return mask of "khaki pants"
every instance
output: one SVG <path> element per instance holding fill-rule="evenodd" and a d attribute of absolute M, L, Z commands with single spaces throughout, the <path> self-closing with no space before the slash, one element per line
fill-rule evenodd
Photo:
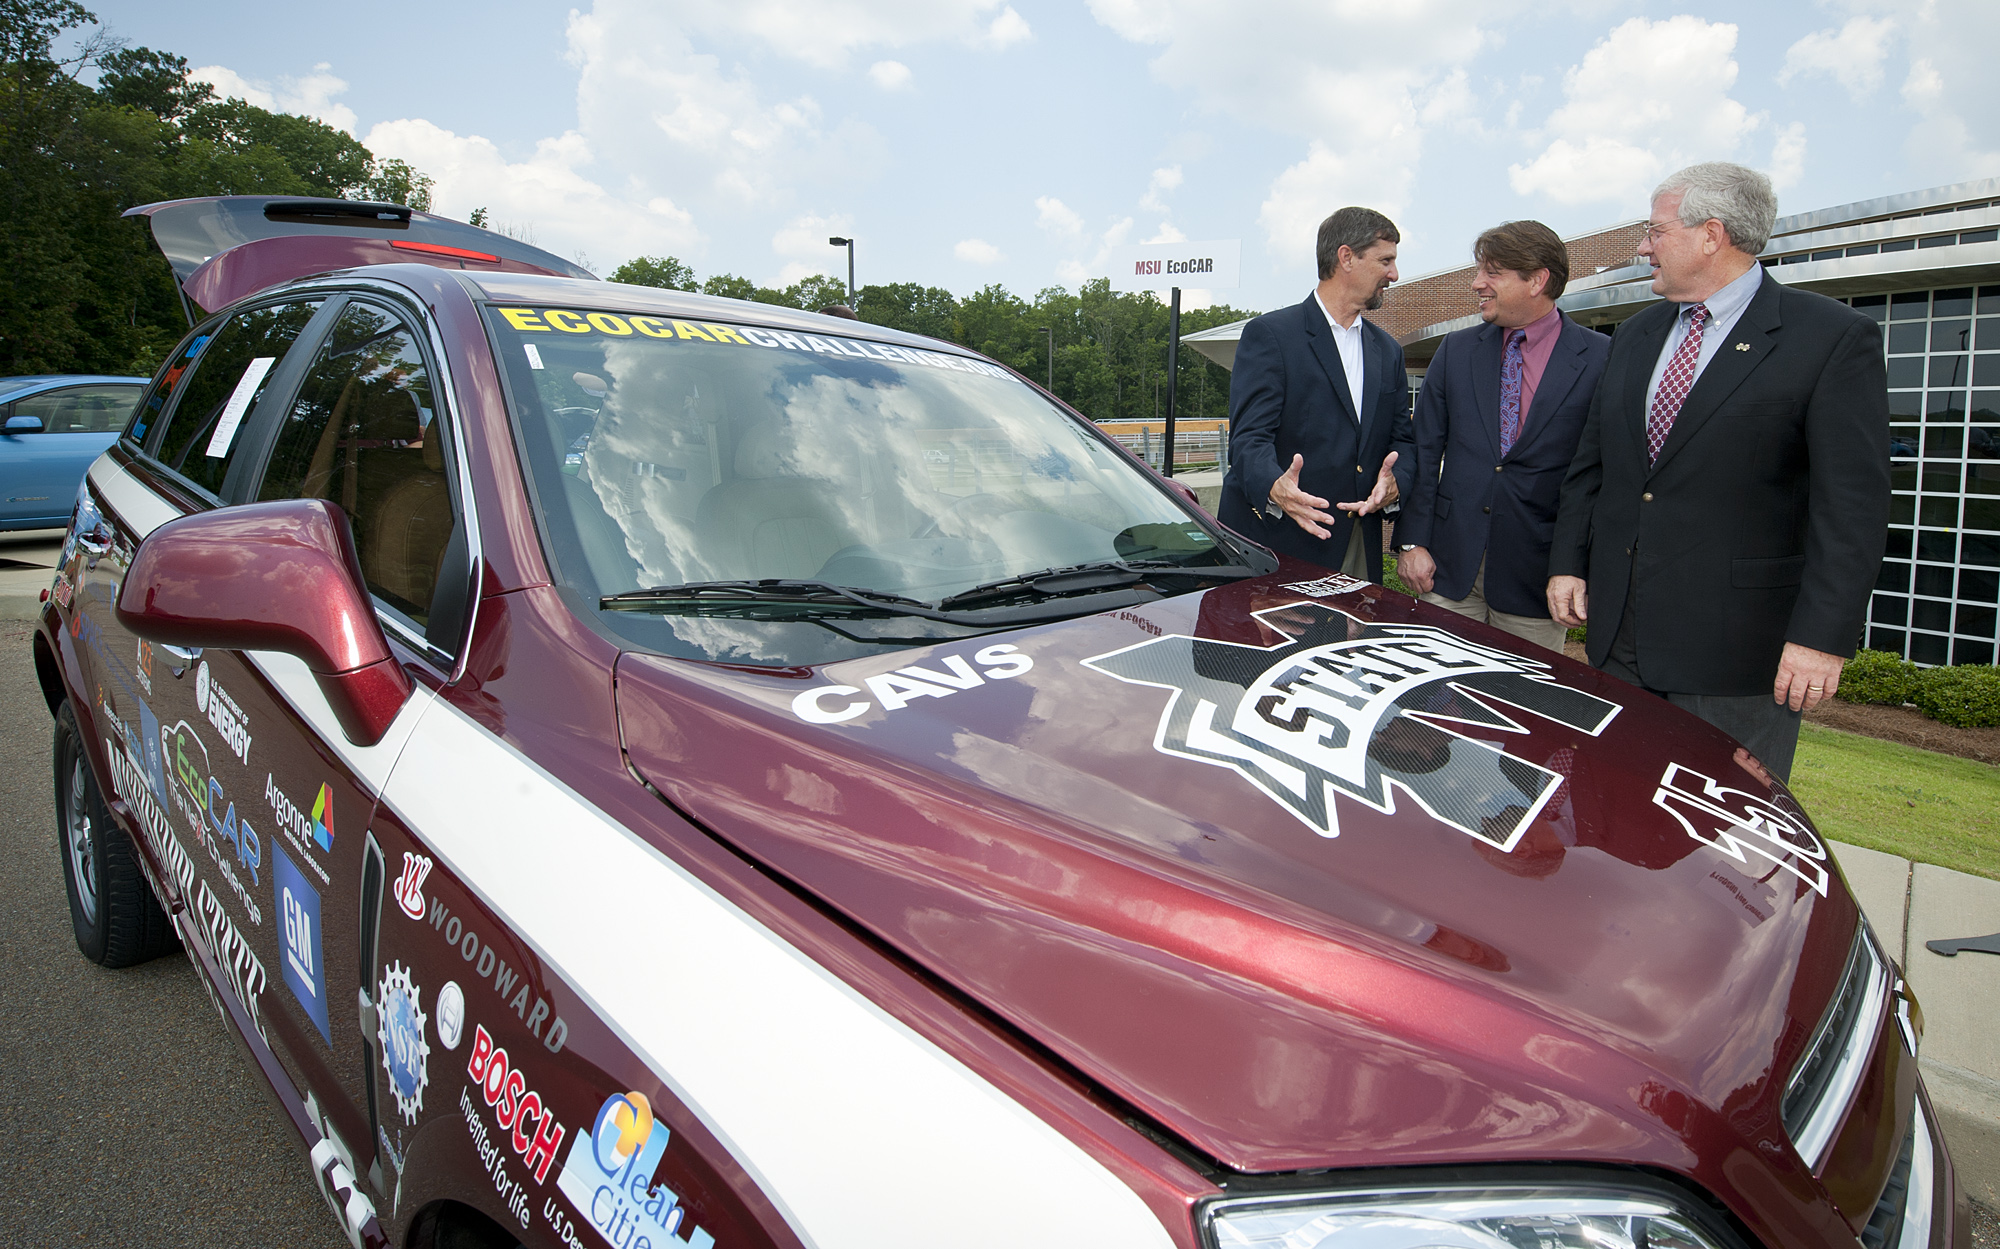
<path fill-rule="evenodd" d="M 1484 556 L 1468 596 L 1462 600 L 1450 600 L 1433 592 L 1420 595 L 1422 601 L 1441 607 L 1465 617 L 1487 623 L 1532 643 L 1560 653 L 1566 636 L 1566 627 L 1550 618 L 1509 614 L 1492 608 L 1483 594 L 1483 584 L 1485 561 Z"/>

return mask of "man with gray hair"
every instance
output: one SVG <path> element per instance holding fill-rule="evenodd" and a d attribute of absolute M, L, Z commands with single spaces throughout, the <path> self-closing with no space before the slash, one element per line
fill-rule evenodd
<path fill-rule="evenodd" d="M 1768 177 L 1742 166 L 1712 161 L 1674 173 L 1655 190 L 1641 253 L 1654 267 L 1653 291 L 1664 299 L 1621 324 L 1560 496 L 1547 593 L 1550 615 L 1568 626 L 1588 624 L 1591 663 L 1680 705 L 1736 737 L 1771 775 L 1788 780 L 1803 711 L 1834 695 L 1845 658 L 1853 655 L 1884 549 L 1890 496 L 1886 386 L 1880 330 L 1871 319 L 1829 298 L 1785 287 L 1757 262 L 1776 219 L 1776 200 Z"/>

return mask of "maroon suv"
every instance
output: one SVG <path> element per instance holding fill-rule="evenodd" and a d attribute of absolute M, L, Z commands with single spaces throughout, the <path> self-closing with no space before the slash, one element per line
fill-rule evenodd
<path fill-rule="evenodd" d="M 1916 1066 L 1916 1006 L 1797 801 L 1719 731 L 1579 664 L 1373 585 L 1278 559 L 1227 530 L 1039 388 L 957 346 L 770 306 L 601 283 L 509 240 L 389 206 L 226 198 L 144 208 L 199 318 L 83 487 L 34 656 L 56 730 L 56 796 L 74 929 L 88 958 L 121 966 L 184 946 L 301 1139 L 301 1154 L 354 1245 L 1197 1249 L 1963 1249 L 1969 1226 Z"/>

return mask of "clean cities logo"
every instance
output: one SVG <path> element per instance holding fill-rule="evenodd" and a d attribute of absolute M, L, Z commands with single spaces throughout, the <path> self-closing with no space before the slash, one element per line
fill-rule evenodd
<path fill-rule="evenodd" d="M 613 1245 L 629 1244 L 636 1232 L 649 1232 L 670 1244 L 705 1249 L 715 1244 L 715 1237 L 698 1226 L 682 1232 L 686 1214 L 675 1191 L 653 1181 L 671 1132 L 652 1115 L 648 1098 L 635 1091 L 612 1095 L 604 1102 L 589 1133 L 576 1137 L 557 1182 L 560 1190 Z"/>

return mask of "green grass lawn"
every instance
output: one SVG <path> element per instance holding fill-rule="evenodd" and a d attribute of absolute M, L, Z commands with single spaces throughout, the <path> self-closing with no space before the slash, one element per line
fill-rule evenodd
<path fill-rule="evenodd" d="M 1823 835 L 1841 841 L 1964 872 L 2000 879 L 2000 767 L 1808 724 L 1803 728 L 1790 784 Z"/>

